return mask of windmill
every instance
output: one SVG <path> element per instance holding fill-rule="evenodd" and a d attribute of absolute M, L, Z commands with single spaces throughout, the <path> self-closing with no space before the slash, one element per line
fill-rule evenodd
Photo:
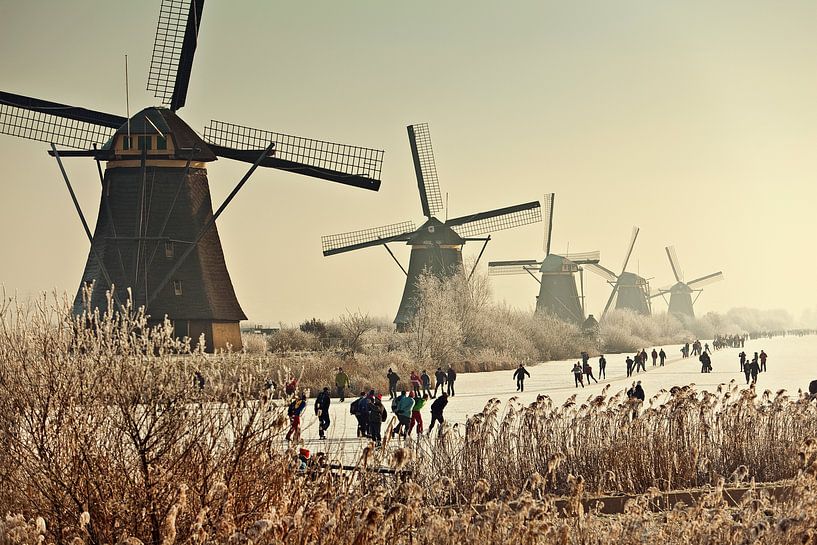
<path fill-rule="evenodd" d="M 422 211 L 427 220 L 418 228 L 410 221 L 345 233 L 322 236 L 323 255 L 328 256 L 365 248 L 383 245 L 387 251 L 407 277 L 400 306 L 394 321 L 399 331 L 405 331 L 415 314 L 418 291 L 418 277 L 426 270 L 440 277 L 450 276 L 463 267 L 462 248 L 465 243 L 471 241 L 482 241 L 483 245 L 477 260 L 481 258 L 490 237 L 479 235 L 541 221 L 540 203 L 536 201 L 440 221 L 436 216 L 444 209 L 431 142 L 430 133 L 427 124 L 408 125 L 407 129 L 418 186 Z M 388 245 L 393 242 L 406 242 L 411 248 L 408 271 L 401 265 Z"/>
<path fill-rule="evenodd" d="M 652 297 L 662 296 L 666 301 L 666 294 L 670 295 L 668 312 L 679 317 L 691 319 L 695 319 L 694 304 L 702 292 L 703 287 L 723 279 L 723 273 L 720 271 L 700 277 L 688 282 L 684 282 L 684 274 L 679 262 L 674 246 L 669 246 L 665 248 L 676 282 L 672 287 L 660 288 Z M 696 293 L 694 301 L 691 293 Z"/>
<path fill-rule="evenodd" d="M 207 350 L 241 346 L 239 321 L 246 318 L 238 302 L 226 265 L 215 222 L 259 165 L 366 189 L 378 191 L 383 151 L 276 133 L 213 120 L 200 136 L 175 113 L 184 105 L 197 44 L 204 0 L 162 0 L 147 85 L 163 106 L 149 107 L 129 118 L 0 91 L 0 133 L 51 143 L 49 154 L 55 157 L 90 244 L 90 251 L 74 305 L 75 314 L 84 310 L 117 311 L 107 308 L 107 291 L 118 305 L 127 299 L 129 287 L 134 306 L 144 306 L 153 324 L 168 316 L 178 335 L 197 339 L 204 334 Z M 98 217 L 92 234 L 62 163 L 64 157 L 90 157 L 96 161 L 102 189 Z M 206 164 L 221 157 L 253 164 L 214 214 L 212 207 Z M 93 286 L 88 300 L 82 296 L 88 286 Z M 57 145 L 74 149 L 57 150 Z"/>
<path fill-rule="evenodd" d="M 488 264 L 490 276 L 505 275 L 528 274 L 541 285 L 537 299 L 536 312 L 551 314 L 564 321 L 574 323 L 578 325 L 584 323 L 584 286 L 582 265 L 599 263 L 599 251 L 559 255 L 551 253 L 553 217 L 555 194 L 551 193 L 544 197 L 544 211 L 545 225 L 543 247 L 545 254 L 543 261 L 529 260 L 495 261 Z M 575 276 L 576 272 L 580 275 L 581 295 L 577 290 Z M 540 277 L 535 274 L 538 270 Z"/>
<path fill-rule="evenodd" d="M 651 315 L 649 285 L 648 280 L 634 273 L 626 272 L 627 265 L 632 254 L 636 240 L 640 230 L 638 227 L 634 227 L 624 262 L 619 275 L 599 264 L 587 264 L 589 269 L 607 281 L 613 288 L 602 315 L 602 320 L 614 302 L 616 309 L 626 309 L 644 315 Z"/>

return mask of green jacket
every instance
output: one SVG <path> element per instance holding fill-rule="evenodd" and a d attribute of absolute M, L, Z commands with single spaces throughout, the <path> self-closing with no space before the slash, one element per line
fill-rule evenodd
<path fill-rule="evenodd" d="M 414 412 L 418 412 L 423 408 L 426 403 L 426 399 L 420 397 L 416 397 L 415 399 L 414 397 L 414 405 L 412 411 Z"/>
<path fill-rule="evenodd" d="M 336 374 L 335 380 L 336 386 L 341 387 L 347 387 L 350 383 L 349 375 L 344 372 L 340 372 Z"/>

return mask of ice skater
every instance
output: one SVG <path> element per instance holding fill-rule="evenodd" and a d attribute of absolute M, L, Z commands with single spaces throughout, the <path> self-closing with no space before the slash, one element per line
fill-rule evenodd
<path fill-rule="evenodd" d="M 455 390 L 454 386 L 457 376 L 455 369 L 450 365 L 447 372 L 447 384 L 448 396 L 455 396 Z"/>
<path fill-rule="evenodd" d="M 390 367 L 387 373 L 387 377 L 389 385 L 389 389 L 390 401 L 397 397 L 397 385 L 400 379 L 400 378 Z"/>
<path fill-rule="evenodd" d="M 440 397 L 432 403 L 430 408 L 431 412 L 431 419 L 428 430 L 429 435 L 432 432 L 435 422 L 439 422 L 441 430 L 444 422 L 443 412 L 448 403 L 448 396 L 446 392 L 442 392 Z"/>
<path fill-rule="evenodd" d="M 762 372 L 766 372 L 767 370 L 766 365 L 767 355 L 764 350 L 761 350 L 759 357 L 760 363 L 760 371 Z"/>
<path fill-rule="evenodd" d="M 666 358 L 666 354 L 663 348 L 662 347 L 659 353 L 660 362 L 660 366 L 664 366 Z"/>
<path fill-rule="evenodd" d="M 584 387 L 583 374 L 583 370 L 580 362 L 577 361 L 574 365 L 572 369 L 574 376 L 575 387 L 579 387 L 580 384 L 583 389 Z"/>
<path fill-rule="evenodd" d="M 598 381 L 593 375 L 592 367 L 589 362 L 584 363 L 582 369 L 589 387 L 591 378 L 596 384 Z"/>
<path fill-rule="evenodd" d="M 441 393 L 445 393 L 446 384 L 447 378 L 446 372 L 442 370 L 439 366 L 435 372 L 435 379 L 436 381 L 435 388 L 432 398 L 436 398 L 438 389 L 439 389 Z"/>
<path fill-rule="evenodd" d="M 606 380 L 606 363 L 607 363 L 605 358 L 604 355 L 600 355 L 598 363 L 599 367 L 599 371 L 600 377 L 598 378 L 605 378 Z"/>
<path fill-rule="evenodd" d="M 329 409 L 331 401 L 330 391 L 329 387 L 324 387 L 315 399 L 314 408 L 315 414 L 318 418 L 319 422 L 319 439 L 326 439 L 325 433 L 328 429 L 330 425 L 330 420 Z"/>
<path fill-rule="evenodd" d="M 513 376 L 516 381 L 517 387 L 517 391 L 522 392 L 524 391 L 524 381 L 526 376 L 530 377 L 529 372 L 520 363 Z"/>

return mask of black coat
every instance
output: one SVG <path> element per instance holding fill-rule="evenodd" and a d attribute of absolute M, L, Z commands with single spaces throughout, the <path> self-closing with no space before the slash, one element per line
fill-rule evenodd
<path fill-rule="evenodd" d="M 436 399 L 431 405 L 430 409 L 432 414 L 436 414 L 441 415 L 448 402 L 447 396 L 441 396 Z"/>
<path fill-rule="evenodd" d="M 521 380 L 519 379 L 524 380 L 525 376 L 530 377 L 529 373 L 524 367 L 520 367 L 515 371 L 514 376 L 513 374 L 514 379 Z"/>
<path fill-rule="evenodd" d="M 316 398 L 314 406 L 315 411 L 316 415 L 320 409 L 325 415 L 328 411 L 330 406 L 330 396 L 328 392 L 321 391 Z"/>

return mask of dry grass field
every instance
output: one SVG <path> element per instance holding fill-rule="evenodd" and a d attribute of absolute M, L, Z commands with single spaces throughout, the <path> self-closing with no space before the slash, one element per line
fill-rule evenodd
<path fill-rule="evenodd" d="M 353 471 L 338 471 L 318 461 L 301 471 L 296 448 L 282 440 L 288 419 L 264 385 L 274 365 L 287 365 L 285 356 L 209 355 L 193 352 L 173 339 L 169 328 L 148 329 L 142 316 L 93 320 L 92 327 L 79 327 L 64 306 L 38 301 L 27 307 L 0 307 L 0 510 L 7 514 L 0 524 L 0 543 L 166 544 L 181 543 L 613 543 L 817 543 L 817 414 L 813 400 L 725 388 L 717 394 L 699 393 L 690 388 L 660 393 L 642 406 L 607 391 L 589 404 L 553 406 L 545 396 L 530 405 L 492 403 L 462 426 L 444 427 L 442 433 L 418 442 L 389 439 L 385 449 L 363 448 Z M 655 513 L 649 501 L 662 491 L 699 486 L 707 491 L 698 504 Z M 757 487 L 733 507 L 724 500 L 725 485 L 784 480 L 792 491 L 783 500 L 770 497 Z M 620 492 L 634 494 L 622 514 L 604 515 L 581 507 L 589 496 Z M 195 371 L 204 371 L 208 382 L 202 390 L 192 380 Z M 368 471 L 381 466 L 397 473 Z"/>

